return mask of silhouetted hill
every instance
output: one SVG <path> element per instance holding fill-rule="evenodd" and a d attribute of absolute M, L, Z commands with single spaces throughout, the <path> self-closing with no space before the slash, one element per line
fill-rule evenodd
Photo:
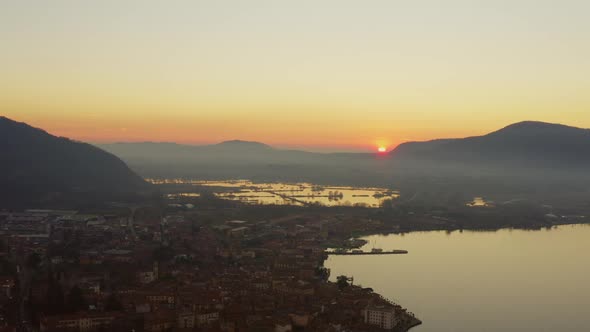
<path fill-rule="evenodd" d="M 238 149 L 245 150 L 243 149 L 252 150 L 268 150 L 273 148 L 263 143 L 250 141 L 236 140 L 231 140 L 229 141 L 225 141 L 215 145 L 215 147 L 220 148 L 234 149 Z"/>
<path fill-rule="evenodd" d="M 209 145 L 184 145 L 172 143 L 128 143 L 100 144 L 99 147 L 116 155 L 125 161 L 135 170 L 145 177 L 187 177 L 203 179 L 229 179 L 244 178 L 263 181 L 314 181 L 332 183 L 361 183 L 374 173 L 378 165 L 375 154 L 351 153 L 318 153 L 303 151 L 278 149 L 262 143 L 235 140 Z M 386 171 L 387 167 L 383 166 L 381 170 Z"/>
<path fill-rule="evenodd" d="M 590 186 L 590 130 L 539 122 L 520 122 L 482 136 L 453 139 L 442 139 L 425 142 L 403 143 L 386 156 L 372 153 L 317 153 L 293 150 L 282 150 L 257 142 L 231 141 L 210 145 L 198 146 L 169 143 L 128 143 L 104 144 L 99 146 L 121 158 L 142 176 L 167 178 L 182 177 L 201 179 L 248 179 L 256 181 L 292 181 L 371 186 L 385 186 L 404 190 L 408 192 L 421 191 L 439 192 L 460 192 L 467 195 L 506 192 L 506 198 L 529 197 L 537 193 L 552 193 L 557 196 L 566 191 L 576 191 Z"/>
<path fill-rule="evenodd" d="M 527 199 L 552 204 L 578 206 L 587 205 L 590 183 L 590 130 L 555 124 L 527 121 L 513 124 L 485 135 L 466 138 L 404 143 L 390 153 L 394 186 L 412 197 L 429 197 L 429 201 L 443 205 L 447 202 L 440 197 L 461 197 L 465 200 L 475 196 L 483 196 L 498 201 L 505 201 L 515 199 Z"/>
<path fill-rule="evenodd" d="M 296 150 L 287 150 L 277 149 L 263 143 L 237 140 L 233 140 L 210 145 L 185 145 L 173 143 L 157 143 L 151 142 L 129 143 L 97 144 L 97 146 L 116 155 L 126 161 L 133 163 L 140 161 L 189 163 L 219 163 L 223 161 L 241 164 L 308 163 L 325 163 L 334 160 L 343 160 L 366 159 L 374 154 L 362 153 L 319 153 Z"/>
<path fill-rule="evenodd" d="M 37 198 L 41 199 L 50 193 L 79 192 L 99 192 L 103 193 L 130 192 L 144 188 L 148 185 L 115 156 L 89 144 L 77 142 L 64 138 L 53 136 L 40 129 L 34 128 L 24 123 L 19 123 L 4 117 L 0 117 L 0 197 L 16 201 L 20 199 L 33 200 Z"/>
<path fill-rule="evenodd" d="M 504 166 L 506 173 L 517 167 L 530 167 L 536 169 L 578 169 L 590 167 L 590 130 L 577 128 L 563 125 L 529 121 L 525 121 L 511 125 L 486 135 L 467 138 L 406 143 L 399 146 L 390 153 L 395 163 L 422 162 L 428 162 L 434 167 L 439 167 L 444 164 L 461 165 L 467 167 L 491 167 Z"/>

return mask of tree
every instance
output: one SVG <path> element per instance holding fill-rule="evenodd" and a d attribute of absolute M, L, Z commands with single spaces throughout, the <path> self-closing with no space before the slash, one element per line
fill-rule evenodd
<path fill-rule="evenodd" d="M 317 267 L 315 271 L 316 276 L 320 277 L 323 280 L 327 281 L 329 277 L 329 271 L 327 268 L 323 267 Z"/>
<path fill-rule="evenodd" d="M 65 308 L 64 301 L 64 297 L 63 293 L 62 288 L 59 282 L 55 280 L 52 270 L 49 274 L 47 294 L 46 311 L 47 314 L 58 314 L 63 313 Z"/>
<path fill-rule="evenodd" d="M 36 269 L 40 264 L 41 262 L 41 258 L 39 254 L 37 253 L 33 253 L 29 255 L 26 262 L 27 266 L 32 269 Z"/>
<path fill-rule="evenodd" d="M 88 307 L 82 291 L 78 286 L 73 286 L 68 295 L 67 300 L 68 311 L 73 312 L 81 311 L 82 310 L 86 310 Z"/>
<path fill-rule="evenodd" d="M 393 200 L 389 198 L 388 199 L 384 199 L 381 203 L 381 208 L 387 211 L 389 211 L 393 210 Z"/>
<path fill-rule="evenodd" d="M 337 277 L 337 281 L 336 283 L 339 289 L 342 290 L 350 285 L 348 282 L 349 278 L 347 276 L 343 275 Z"/>
<path fill-rule="evenodd" d="M 104 310 L 107 311 L 119 311 L 123 309 L 123 306 L 115 294 L 111 293 L 107 299 L 104 306 Z"/>
<path fill-rule="evenodd" d="M 12 262 L 6 259 L 6 257 L 1 257 L 0 260 L 0 273 L 6 275 L 12 275 L 16 274 L 16 265 Z"/>
<path fill-rule="evenodd" d="M 173 249 L 169 247 L 165 246 L 161 246 L 157 248 L 153 251 L 152 259 L 156 261 L 163 262 L 171 260 L 175 255 L 175 253 Z"/>

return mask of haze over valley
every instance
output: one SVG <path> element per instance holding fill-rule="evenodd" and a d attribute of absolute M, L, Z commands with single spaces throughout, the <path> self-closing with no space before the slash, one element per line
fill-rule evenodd
<path fill-rule="evenodd" d="M 171 143 L 123 143 L 101 144 L 97 146 L 118 156 L 144 177 L 155 178 L 180 178 L 209 180 L 232 179 L 246 179 L 265 182 L 271 181 L 310 182 L 333 185 L 379 186 L 402 190 L 405 194 L 412 192 L 433 190 L 443 196 L 459 193 L 469 196 L 498 196 L 507 200 L 515 197 L 552 200 L 559 199 L 558 195 L 566 194 L 581 197 L 587 193 L 590 175 L 587 171 L 590 166 L 590 130 L 561 125 L 529 121 L 514 124 L 485 135 L 463 138 L 403 143 L 391 151 L 368 153 L 316 153 L 303 151 L 278 149 L 262 143 L 235 140 L 212 145 L 196 146 Z"/>

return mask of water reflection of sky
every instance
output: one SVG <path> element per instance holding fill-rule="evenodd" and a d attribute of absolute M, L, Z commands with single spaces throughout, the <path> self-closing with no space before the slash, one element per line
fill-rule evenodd
<path fill-rule="evenodd" d="M 175 179 L 154 180 L 148 179 L 153 184 L 191 184 L 195 186 L 207 186 L 213 189 L 216 187 L 225 189 L 215 193 L 219 198 L 241 201 L 245 203 L 255 204 L 302 205 L 313 203 L 329 206 L 351 206 L 360 205 L 370 207 L 379 207 L 384 200 L 399 198 L 399 192 L 384 188 L 335 186 L 322 186 L 310 183 L 256 183 L 246 180 L 210 181 Z M 177 193 L 168 195 L 169 198 L 196 197 L 199 193 Z"/>
<path fill-rule="evenodd" d="M 384 250 L 403 249 L 410 251 L 407 255 L 357 256 L 330 256 L 324 265 L 331 269 L 331 280 L 340 275 L 353 276 L 356 283 L 369 287 L 406 307 L 424 321 L 424 325 L 411 330 L 417 332 L 438 331 L 447 332 L 500 331 L 514 332 L 561 331 L 573 332 L 590 330 L 590 287 L 587 282 L 590 271 L 590 261 L 587 256 L 590 251 L 590 225 L 564 225 L 548 229 L 531 231 L 508 229 L 496 231 L 476 232 L 468 231 L 447 233 L 443 231 L 415 232 L 399 235 L 376 235 L 365 237 L 368 242 L 361 250 L 368 251 L 378 247 Z"/>

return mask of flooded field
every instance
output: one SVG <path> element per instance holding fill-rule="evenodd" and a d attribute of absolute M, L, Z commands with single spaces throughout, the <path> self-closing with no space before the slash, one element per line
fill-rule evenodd
<path fill-rule="evenodd" d="M 190 185 L 195 186 L 195 191 L 168 194 L 168 198 L 175 199 L 185 197 L 199 197 L 199 187 L 206 187 L 217 196 L 224 199 L 237 200 L 249 204 L 256 204 L 299 205 L 318 204 L 326 206 L 356 206 L 379 207 L 384 200 L 399 198 L 399 192 L 384 188 L 370 188 L 339 186 L 325 186 L 308 183 L 256 183 L 246 180 L 210 181 L 175 179 L 147 179 L 154 184 L 167 184 Z"/>
<path fill-rule="evenodd" d="M 473 201 L 467 203 L 466 205 L 472 207 L 491 207 L 495 206 L 494 202 L 491 201 L 487 201 L 487 200 L 481 197 L 474 197 Z"/>

